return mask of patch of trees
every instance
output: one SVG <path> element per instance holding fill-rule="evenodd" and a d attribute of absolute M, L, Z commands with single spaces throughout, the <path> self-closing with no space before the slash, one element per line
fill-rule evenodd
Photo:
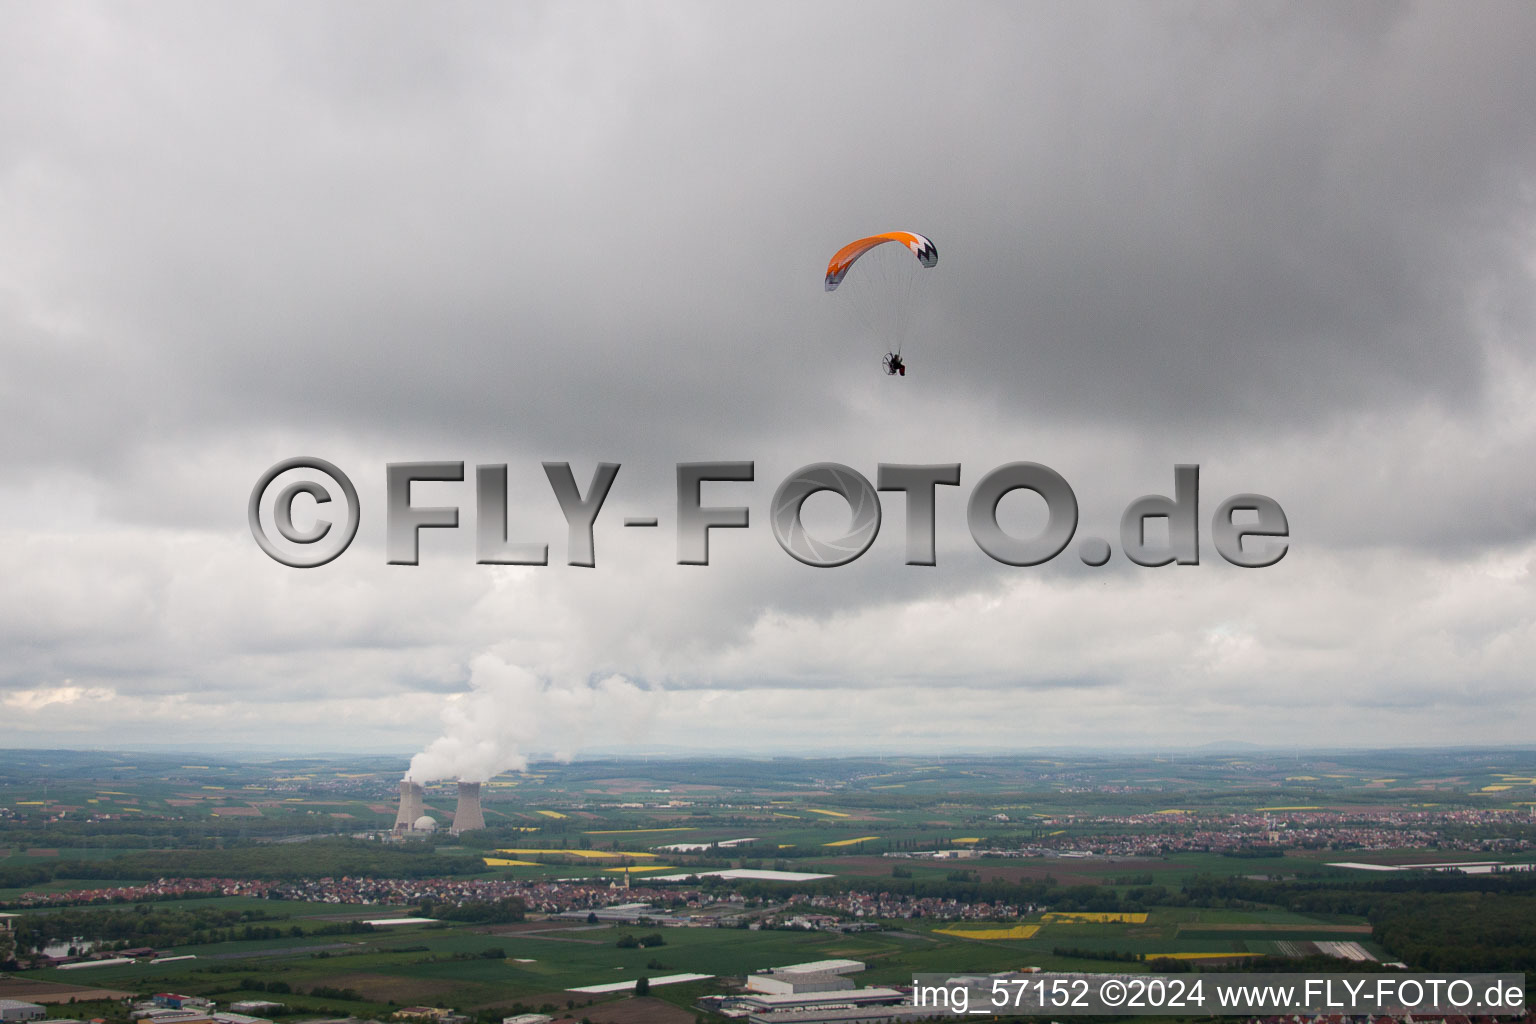
<path fill-rule="evenodd" d="M 456 961 L 481 959 L 504 960 L 508 957 L 506 951 L 500 947 L 492 947 L 476 953 L 472 952 L 455 952 L 449 959 Z M 438 959 L 434 957 L 431 961 Z"/>
<path fill-rule="evenodd" d="M 345 988 L 322 985 L 310 987 L 308 994 L 313 997 L 351 1001 L 360 1001 L 364 998 L 357 990 L 350 988 Z"/>
<path fill-rule="evenodd" d="M 246 977 L 241 980 L 240 990 L 281 994 L 290 994 L 292 990 L 290 984 L 284 981 L 276 980 L 269 981 L 258 978 Z"/>
<path fill-rule="evenodd" d="M 1137 962 L 1142 959 L 1141 954 L 1127 951 L 1092 949 L 1073 947 L 1053 947 L 1052 952 L 1054 956 L 1116 962 Z"/>
<path fill-rule="evenodd" d="M 521 922 L 526 918 L 526 904 L 520 899 L 513 896 L 491 901 L 473 900 L 458 904 L 424 901 L 417 911 L 418 916 L 450 921 L 483 924 L 495 924 Z"/>
<path fill-rule="evenodd" d="M 21 915 L 14 923 L 14 938 L 18 949 L 32 951 L 57 942 L 79 939 L 90 943 L 114 945 L 121 947 L 164 947 L 243 939 L 281 938 L 285 929 L 251 922 L 282 920 L 285 916 L 258 910 L 240 911 L 210 907 L 178 908 L 154 908 L 147 904 L 139 904 L 130 909 L 71 908 Z"/>
<path fill-rule="evenodd" d="M 1370 913 L 1374 938 L 1405 962 L 1429 971 L 1460 972 L 1483 971 L 1530 971 L 1536 968 L 1536 893 L 1509 895 L 1492 892 L 1401 894 L 1382 900 Z"/>
<path fill-rule="evenodd" d="M 1199 906 L 1277 906 L 1303 913 L 1357 915 L 1371 922 L 1374 938 L 1399 959 L 1417 969 L 1440 971 L 1528 971 L 1536 968 L 1536 871 L 1485 875 L 1415 872 L 1359 881 L 1327 879 L 1281 882 L 1202 876 L 1190 880 L 1179 894 L 1185 904 Z"/>
<path fill-rule="evenodd" d="M 1156 957 L 1146 961 L 1151 972 L 1158 973 L 1188 973 L 1194 970 L 1191 961 L 1164 957 Z"/>
<path fill-rule="evenodd" d="M 628 934 L 621 937 L 615 945 L 619 948 L 647 948 L 658 947 L 666 944 L 663 936 L 658 932 L 653 932 L 639 938 Z"/>
<path fill-rule="evenodd" d="M 1222 855 L 1229 858 L 1252 859 L 1280 857 L 1284 855 L 1284 848 L 1278 845 L 1262 844 L 1250 844 L 1223 850 Z"/>
<path fill-rule="evenodd" d="M 459 854 L 440 854 L 428 846 L 416 844 L 384 844 L 348 839 L 328 839 L 295 844 L 263 844 L 212 850 L 145 851 L 99 860 L 62 860 L 51 863 L 0 867 L 0 888 L 24 888 L 62 879 L 145 881 L 169 877 L 198 878 L 252 878 L 285 880 L 327 876 L 418 878 L 482 872 L 485 868 L 480 858 Z"/>

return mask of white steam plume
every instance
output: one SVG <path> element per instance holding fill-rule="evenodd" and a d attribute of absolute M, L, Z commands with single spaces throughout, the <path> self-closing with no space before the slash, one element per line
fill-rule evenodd
<path fill-rule="evenodd" d="M 504 771 L 526 769 L 528 752 L 534 747 L 553 751 L 558 758 L 568 761 L 591 729 L 616 730 L 625 735 L 637 735 L 652 718 L 660 694 L 642 689 L 617 674 L 596 683 L 560 683 L 539 677 L 492 654 L 482 654 L 471 662 L 470 691 L 450 696 L 441 714 L 445 732 L 412 758 L 406 778 L 421 783 L 442 779 L 484 782 Z"/>

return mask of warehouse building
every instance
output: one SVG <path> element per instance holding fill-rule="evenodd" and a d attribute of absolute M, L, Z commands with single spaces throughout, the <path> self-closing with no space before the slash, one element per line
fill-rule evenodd
<path fill-rule="evenodd" d="M 828 972 L 791 971 L 749 975 L 744 986 L 750 992 L 766 994 L 795 994 L 851 990 L 855 988 L 854 980 L 844 975 Z"/>
<path fill-rule="evenodd" d="M 934 1008 L 903 1004 L 890 1006 L 850 1007 L 752 1013 L 747 1016 L 748 1024 L 901 1024 L 934 1019 Z"/>
<path fill-rule="evenodd" d="M 10 999 L 0 999 L 0 1022 L 26 1022 L 42 1020 L 46 1015 L 46 1010 L 42 1005 Z"/>
<path fill-rule="evenodd" d="M 552 916 L 558 919 L 587 921 L 594 917 L 597 922 L 609 924 L 618 923 L 638 923 L 643 920 L 659 925 L 673 923 L 677 920 L 669 912 L 646 903 L 629 903 L 605 907 L 564 911 Z"/>
<path fill-rule="evenodd" d="M 872 987 L 833 992 L 785 994 L 752 994 L 736 997 L 732 1001 L 736 1007 L 754 1013 L 794 1010 L 836 1009 L 898 1004 L 904 1001 L 904 994 L 894 989 Z"/>
<path fill-rule="evenodd" d="M 828 973 L 841 975 L 861 972 L 866 969 L 866 963 L 850 959 L 826 959 L 772 968 L 766 973 L 777 974 L 800 973 Z"/>

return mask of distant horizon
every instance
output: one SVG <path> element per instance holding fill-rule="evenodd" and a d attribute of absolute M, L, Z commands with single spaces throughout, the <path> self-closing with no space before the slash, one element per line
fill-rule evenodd
<path fill-rule="evenodd" d="M 1116 754 L 1145 758 L 1164 756 L 1214 756 L 1245 753 L 1271 756 L 1388 753 L 1422 754 L 1536 752 L 1536 743 L 1487 745 L 1453 744 L 1322 746 L 1268 746 L 1238 742 L 1224 744 L 1220 742 L 1188 747 L 1166 746 L 1129 747 L 1041 746 L 1010 749 L 978 747 L 923 750 L 871 749 L 836 753 L 818 752 L 809 748 L 728 752 L 710 748 L 611 748 L 584 750 L 569 758 L 549 752 L 527 754 L 529 764 L 566 764 L 593 761 L 698 760 L 836 760 L 922 758 L 1023 758 L 1042 755 L 1111 756 Z M 228 753 L 229 745 L 155 745 L 39 746 L 0 746 L 0 756 L 10 753 L 147 754 L 215 756 L 219 760 L 231 761 L 396 759 L 409 763 L 412 753 L 368 749 L 313 751 L 274 745 L 251 745 L 240 756 Z M 514 774 L 517 769 L 495 774 Z"/>

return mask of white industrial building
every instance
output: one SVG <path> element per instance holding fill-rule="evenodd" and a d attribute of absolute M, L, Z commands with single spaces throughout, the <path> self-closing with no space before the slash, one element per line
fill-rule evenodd
<path fill-rule="evenodd" d="M 675 920 L 667 910 L 655 907 L 646 903 L 629 903 L 596 908 L 565 911 L 552 915 L 555 919 L 574 920 L 586 920 L 593 915 L 600 923 L 639 923 L 642 919 L 660 926 Z"/>
<path fill-rule="evenodd" d="M 867 965 L 863 962 L 849 959 L 826 959 L 772 968 L 766 973 L 777 974 L 810 973 L 850 974 L 864 971 Z"/>
<path fill-rule="evenodd" d="M 688 872 L 676 874 L 648 876 L 647 882 L 677 882 L 706 877 L 714 877 L 737 880 L 754 880 L 784 882 L 803 882 L 836 877 L 831 874 L 739 868 Z"/>
<path fill-rule="evenodd" d="M 776 994 L 753 994 L 737 997 L 732 1000 L 736 1006 L 754 1013 L 795 1010 L 854 1008 L 875 1005 L 894 1005 L 904 1002 L 904 995 L 895 989 L 871 987 L 830 993 Z"/>
<path fill-rule="evenodd" d="M 728 849 L 741 845 L 760 841 L 758 837 L 744 837 L 730 840 L 722 840 L 712 843 L 680 843 L 658 846 L 653 848 L 662 851 L 680 853 L 688 853 L 706 851 L 712 848 Z"/>
<path fill-rule="evenodd" d="M 0 999 L 0 1022 L 41 1021 L 46 1015 L 45 1007 L 41 1005 L 12 999 Z"/>
<path fill-rule="evenodd" d="M 105 959 L 76 961 L 78 962 L 57 964 L 55 969 L 70 971 L 102 967 L 118 966 L 137 962 L 131 957 L 115 957 Z"/>
<path fill-rule="evenodd" d="M 853 980 L 844 975 L 830 972 L 791 971 L 749 975 L 745 985 L 746 991 L 767 994 L 795 994 L 851 990 L 855 988 Z"/>
<path fill-rule="evenodd" d="M 896 1005 L 754 1012 L 747 1015 L 748 1024 L 899 1024 L 934 1019 L 934 1007 L 920 1007 L 908 1004 Z"/>

